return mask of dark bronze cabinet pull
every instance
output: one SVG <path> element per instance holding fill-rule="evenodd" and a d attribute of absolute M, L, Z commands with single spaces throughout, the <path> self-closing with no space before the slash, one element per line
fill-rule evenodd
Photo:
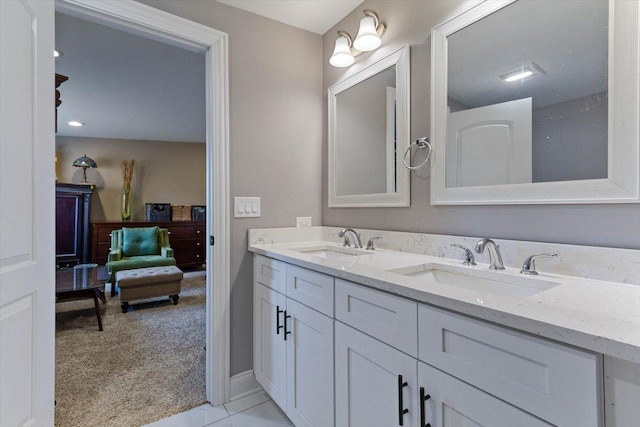
<path fill-rule="evenodd" d="M 398 375 L 398 394 L 399 416 L 399 426 L 404 426 L 403 415 L 409 412 L 408 408 L 404 408 L 403 399 L 403 394 L 402 392 L 404 387 L 408 386 L 408 382 L 404 381 L 402 375 Z"/>
<path fill-rule="evenodd" d="M 291 334 L 291 330 L 287 330 L 287 319 L 291 318 L 291 316 L 289 315 L 287 315 L 287 311 L 285 309 L 284 314 L 284 338 L 285 342 L 287 339 L 287 335 Z"/>
<path fill-rule="evenodd" d="M 284 312 L 284 310 L 280 310 L 279 304 L 278 306 L 277 304 L 276 319 L 276 334 L 279 335 L 280 333 L 280 328 L 281 330 L 284 326 L 280 324 L 280 314 Z"/>
<path fill-rule="evenodd" d="M 431 423 L 424 423 L 426 422 L 425 407 L 425 402 L 430 399 L 430 395 L 426 394 L 425 395 L 425 391 L 424 387 L 420 387 L 420 427 L 431 427 Z"/>

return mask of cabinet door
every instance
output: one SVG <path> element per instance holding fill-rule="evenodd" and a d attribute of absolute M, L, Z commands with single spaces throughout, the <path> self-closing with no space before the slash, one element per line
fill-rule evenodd
<path fill-rule="evenodd" d="M 287 315 L 291 317 L 286 320 L 287 342 L 287 399 L 286 414 L 297 427 L 330 427 L 334 425 L 334 395 L 333 376 L 334 372 L 333 353 L 333 321 L 334 320 L 287 297 Z"/>
<path fill-rule="evenodd" d="M 282 408 L 286 408 L 286 343 L 284 339 L 284 326 L 278 330 L 278 326 L 283 325 L 286 299 L 283 295 L 257 283 L 254 286 L 254 372 L 257 380 L 276 403 Z"/>
<path fill-rule="evenodd" d="M 429 423 L 431 427 L 461 426 L 468 427 L 480 427 L 484 426 L 499 427 L 551 427 L 552 425 L 499 399 L 426 364 L 418 361 L 418 381 L 419 387 L 424 387 L 424 394 L 430 396 L 424 403 L 418 402 L 424 412 L 420 414 L 424 424 Z"/>
<path fill-rule="evenodd" d="M 336 321 L 335 326 L 335 345 L 336 425 L 343 427 L 366 427 L 417 426 L 417 375 L 416 360 L 394 348 Z M 407 385 L 402 388 L 399 383 L 399 374 Z M 408 412 L 400 416 L 400 404 Z"/>

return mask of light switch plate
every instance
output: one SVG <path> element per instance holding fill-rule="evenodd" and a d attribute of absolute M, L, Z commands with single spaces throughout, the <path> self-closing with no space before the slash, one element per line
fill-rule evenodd
<path fill-rule="evenodd" d="M 234 217 L 238 218 L 255 217 L 261 217 L 261 201 L 260 197 L 234 197 Z"/>
<path fill-rule="evenodd" d="M 312 225 L 312 217 L 296 217 L 296 226 L 299 227 L 311 227 Z"/>

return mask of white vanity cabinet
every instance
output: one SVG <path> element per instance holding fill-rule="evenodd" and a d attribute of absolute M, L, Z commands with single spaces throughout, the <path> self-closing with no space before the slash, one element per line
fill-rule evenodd
<path fill-rule="evenodd" d="M 481 425 L 522 425 L 601 426 L 601 359 L 599 355 L 521 333 L 506 328 L 426 305 L 420 304 L 418 309 L 419 359 L 431 366 L 420 366 L 420 386 L 439 403 L 433 414 L 439 421 L 446 420 L 448 411 L 456 418 L 462 414 Z M 476 407 L 479 402 L 496 407 L 494 413 L 503 413 L 503 421 L 499 422 L 483 417 L 487 415 Z M 456 377 L 476 389 L 463 392 L 462 383 L 457 386 L 443 385 L 456 382 Z M 462 408 L 457 408 L 453 404 L 462 405 L 466 398 L 469 405 Z"/>
<path fill-rule="evenodd" d="M 341 427 L 374 426 L 417 426 L 417 379 L 416 375 L 417 333 L 417 303 L 412 301 L 341 280 L 336 279 L 335 298 L 336 311 L 335 344 L 336 425 Z"/>
<path fill-rule="evenodd" d="M 431 427 L 466 426 L 516 427 L 549 427 L 554 426 L 481 390 L 466 383 L 431 366 L 422 362 L 418 362 L 418 398 L 420 427 L 427 425 Z M 571 423 L 566 426 L 580 425 Z"/>
<path fill-rule="evenodd" d="M 333 318 L 315 309 L 325 310 L 328 305 L 333 315 L 333 278 L 258 255 L 254 258 L 254 373 L 258 381 L 297 427 L 321 427 L 334 425 L 333 347 L 334 343 Z M 310 307 L 285 294 L 289 289 L 295 289 L 293 295 L 299 295 Z"/>
<path fill-rule="evenodd" d="M 630 405 L 627 398 L 613 396 L 612 391 L 637 390 L 639 373 L 636 369 L 632 380 L 624 379 L 624 366 L 611 364 L 608 397 L 603 397 L 603 363 L 601 355 L 523 333 L 501 326 L 275 260 L 256 255 L 254 261 L 254 371 L 259 382 L 297 426 L 383 427 L 398 426 L 422 427 L 465 426 L 566 426 L 599 427 L 604 425 L 603 405 L 626 404 L 626 411 L 606 412 L 606 427 L 626 427 L 628 420 L 633 420 L 638 405 Z"/>
<path fill-rule="evenodd" d="M 417 393 L 416 360 L 404 353 L 342 323 L 336 321 L 335 332 L 335 343 L 336 367 L 335 371 L 336 393 L 336 425 L 343 427 L 362 427 L 417 426 Z"/>

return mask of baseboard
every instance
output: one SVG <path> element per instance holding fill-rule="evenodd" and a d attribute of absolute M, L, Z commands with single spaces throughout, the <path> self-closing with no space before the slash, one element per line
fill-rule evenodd
<path fill-rule="evenodd" d="M 255 377 L 253 370 L 249 370 L 235 375 L 230 378 L 230 397 L 229 401 L 232 402 L 263 391 L 262 387 L 260 386 Z"/>

